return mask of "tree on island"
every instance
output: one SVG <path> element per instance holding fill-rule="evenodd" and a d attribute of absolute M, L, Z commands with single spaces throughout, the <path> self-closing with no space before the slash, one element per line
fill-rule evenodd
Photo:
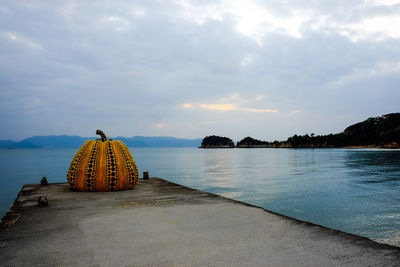
<path fill-rule="evenodd" d="M 271 145 L 269 142 L 263 141 L 258 140 L 251 137 L 247 137 L 238 142 L 236 146 L 242 148 L 255 148 L 260 147 L 258 148 L 265 147 L 271 147 Z"/>
<path fill-rule="evenodd" d="M 235 145 L 231 139 L 227 137 L 224 137 L 212 135 L 213 136 L 208 136 L 204 138 L 200 147 L 201 148 L 234 148 L 235 146 Z"/>
<path fill-rule="evenodd" d="M 284 143 L 290 147 L 335 147 L 358 146 L 372 146 L 392 148 L 398 148 L 400 143 L 400 113 L 391 113 L 378 117 L 374 117 L 347 127 L 342 133 L 316 136 L 312 133 L 310 137 L 308 134 L 302 136 L 296 135 L 288 138 Z"/>
<path fill-rule="evenodd" d="M 271 142 L 262 141 L 249 137 L 247 137 L 237 143 L 237 147 L 253 148 L 262 147 L 285 148 L 328 148 L 339 147 L 360 146 L 373 147 L 396 148 L 400 148 L 400 113 L 392 113 L 377 117 L 369 118 L 362 122 L 357 123 L 348 127 L 342 133 L 323 135 L 315 135 L 314 133 L 302 135 L 294 135 L 285 141 L 277 141 Z M 204 137 L 201 147 L 206 148 L 235 147 L 231 139 L 226 137 L 212 136 Z"/>

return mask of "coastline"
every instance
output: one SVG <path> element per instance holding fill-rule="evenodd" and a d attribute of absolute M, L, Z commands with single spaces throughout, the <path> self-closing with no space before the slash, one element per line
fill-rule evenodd
<path fill-rule="evenodd" d="M 377 149 L 396 150 L 400 150 L 400 147 L 379 146 L 373 145 L 355 145 L 353 146 L 336 146 L 338 147 L 330 146 L 295 146 L 297 147 L 289 146 L 244 146 L 236 147 L 238 146 L 232 147 L 199 147 L 197 148 L 206 149 L 227 149 L 242 148 L 246 149 L 251 148 L 249 149 L 256 148 L 266 148 L 281 149 L 285 148 L 292 149 L 311 149 L 309 148 L 316 149 Z"/>

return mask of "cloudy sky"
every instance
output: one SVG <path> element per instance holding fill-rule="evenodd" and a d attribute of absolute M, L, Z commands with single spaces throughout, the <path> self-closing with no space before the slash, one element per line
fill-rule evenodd
<path fill-rule="evenodd" d="M 347 126 L 373 116 L 400 111 L 400 0 L 343 0 L 327 1 L 288 0 L 284 1 L 228 0 L 96 1 L 0 1 L 0 139 L 20 140 L 33 135 L 70 135 L 93 136 L 98 127 L 111 136 L 172 136 L 190 138 L 201 138 L 207 135 L 216 134 L 239 140 L 247 136 L 269 141 L 285 139 L 294 134 L 324 134 L 340 132 Z"/>

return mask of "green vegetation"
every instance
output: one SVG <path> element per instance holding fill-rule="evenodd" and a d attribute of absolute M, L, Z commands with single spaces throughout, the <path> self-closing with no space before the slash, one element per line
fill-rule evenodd
<path fill-rule="evenodd" d="M 315 136 L 313 133 L 309 135 L 295 135 L 289 138 L 285 141 L 276 141 L 272 142 L 262 141 L 249 137 L 247 137 L 237 143 L 236 147 L 243 148 L 262 148 L 266 147 L 281 148 L 322 148 L 345 147 L 371 147 L 394 148 L 400 148 L 400 113 L 392 113 L 378 117 L 374 117 L 348 127 L 341 133 L 325 135 L 319 135 Z M 232 140 L 226 137 L 213 136 L 209 136 L 203 139 L 202 148 L 234 147 Z"/>
<path fill-rule="evenodd" d="M 398 148 L 400 143 L 400 113 L 392 113 L 377 117 L 370 118 L 362 122 L 347 127 L 342 133 L 325 135 L 314 136 L 313 134 L 300 136 L 296 135 L 289 137 L 287 141 L 279 143 L 279 146 L 284 145 L 291 147 L 335 147 L 358 146 L 385 147 L 388 148 Z"/>
<path fill-rule="evenodd" d="M 204 138 L 200 147 L 201 148 L 234 148 L 235 146 L 235 145 L 231 139 L 226 137 L 222 137 L 213 135 L 212 136 L 208 136 Z"/>
<path fill-rule="evenodd" d="M 258 140 L 250 137 L 246 137 L 237 143 L 236 147 L 243 148 L 258 148 L 271 147 L 271 145 L 269 142 L 263 141 Z"/>

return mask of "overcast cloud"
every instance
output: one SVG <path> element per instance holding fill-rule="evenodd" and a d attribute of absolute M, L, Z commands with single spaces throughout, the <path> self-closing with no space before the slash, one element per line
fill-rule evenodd
<path fill-rule="evenodd" d="M 282 140 L 294 134 L 324 134 L 340 132 L 347 126 L 370 117 L 400 111 L 400 0 L 274 1 L 189 1 L 19 1 L 0 1 L 0 139 L 20 140 L 33 135 L 67 134 L 72 135 L 93 136 L 98 127 L 111 136 L 171 136 L 193 138 L 214 134 L 227 136 L 238 141 L 247 135 L 264 140 Z"/>

